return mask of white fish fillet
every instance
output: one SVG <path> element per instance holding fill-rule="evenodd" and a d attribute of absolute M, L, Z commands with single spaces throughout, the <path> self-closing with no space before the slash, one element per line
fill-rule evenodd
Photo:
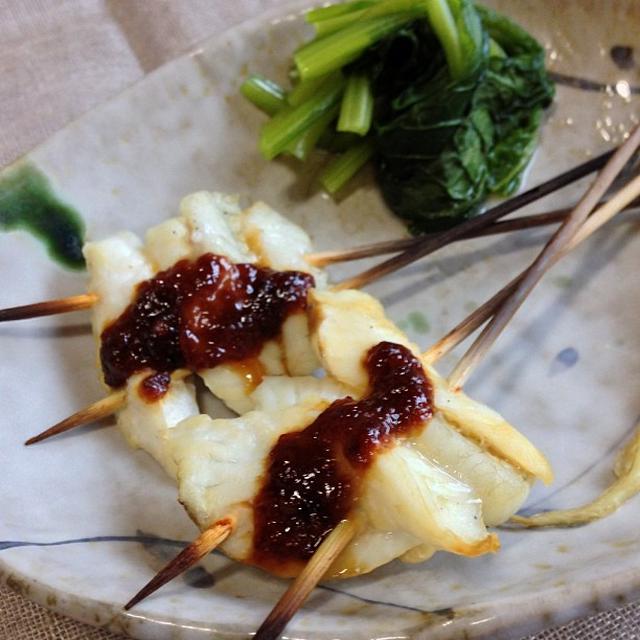
<path fill-rule="evenodd" d="M 233 262 L 252 262 L 279 270 L 298 269 L 314 274 L 317 288 L 310 293 L 310 311 L 288 317 L 279 340 L 269 341 L 253 364 L 226 364 L 197 372 L 211 391 L 240 415 L 234 419 L 214 419 L 199 412 L 192 383 L 176 378 L 163 398 L 148 404 L 137 390 L 147 372 L 136 374 L 127 383 L 128 404 L 118 415 L 118 423 L 130 444 L 148 451 L 178 483 L 180 499 L 193 519 L 203 529 L 222 518 L 234 515 L 237 527 L 221 548 L 233 558 L 250 563 L 252 556 L 254 519 L 253 502 L 262 485 L 267 457 L 281 435 L 306 428 L 332 401 L 350 395 L 358 400 L 367 393 L 369 382 L 363 361 L 370 348 L 384 341 L 402 344 L 419 357 L 419 350 L 385 315 L 380 303 L 359 291 L 327 291 L 325 274 L 307 264 L 304 257 L 312 248 L 306 233 L 260 202 L 243 212 L 234 198 L 203 191 L 184 198 L 179 215 L 147 231 L 145 246 L 131 234 L 122 234 L 84 247 L 90 274 L 90 290 L 100 298 L 94 310 L 94 331 L 96 336 L 129 305 L 135 285 L 184 258 L 194 259 L 207 252 L 225 255 Z M 330 574 L 343 577 L 367 572 L 396 558 L 419 562 L 438 550 L 472 556 L 498 549 L 498 540 L 485 528 L 505 521 L 521 506 L 535 477 L 548 481 L 552 473 L 543 455 L 499 415 L 460 392 L 452 392 L 433 369 L 424 367 L 433 388 L 433 416 L 421 430 L 378 453 L 367 471 L 352 515 L 359 524 L 358 533 L 332 566 Z M 327 375 L 321 379 L 310 375 L 322 365 Z"/>

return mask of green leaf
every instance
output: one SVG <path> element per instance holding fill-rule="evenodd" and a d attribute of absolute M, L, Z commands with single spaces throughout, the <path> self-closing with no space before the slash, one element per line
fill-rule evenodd
<path fill-rule="evenodd" d="M 414 231 L 432 231 L 450 226 L 475 213 L 489 193 L 508 194 L 518 187 L 520 175 L 530 159 L 535 146 L 544 108 L 550 104 L 554 90 L 544 68 L 544 56 L 540 47 L 531 45 L 530 36 L 523 37 L 520 30 L 507 21 L 492 18 L 502 34 L 508 34 L 511 42 L 502 57 L 489 56 L 488 35 L 470 38 L 473 51 L 480 39 L 483 43 L 481 60 L 464 80 L 452 79 L 442 53 L 423 45 L 430 40 L 423 22 L 416 22 L 382 42 L 367 57 L 375 81 L 376 113 L 374 120 L 378 179 L 387 203 L 396 213 L 409 221 Z M 478 27 L 468 16 L 469 3 L 453 3 L 452 15 L 467 21 L 466 34 Z M 414 81 L 407 86 L 406 79 L 413 75 Z"/>

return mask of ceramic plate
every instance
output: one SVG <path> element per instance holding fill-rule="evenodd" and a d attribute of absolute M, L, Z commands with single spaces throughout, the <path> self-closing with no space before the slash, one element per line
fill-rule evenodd
<path fill-rule="evenodd" d="M 102 396 L 86 314 L 80 313 L 0 326 L 2 410 L 0 440 L 2 483 L 0 538 L 0 578 L 12 588 L 46 606 L 89 623 L 144 639 L 245 637 L 258 626 L 286 586 L 284 582 L 215 554 L 127 614 L 120 607 L 197 531 L 176 501 L 175 488 L 146 454 L 129 450 L 114 427 L 89 428 L 25 450 L 25 438 Z M 306 36 L 299 3 L 262 16 L 203 44 L 198 50 L 157 70 L 131 89 L 67 127 L 1 175 L 0 204 L 16 197 L 15 171 L 45 175 L 55 196 L 75 208 L 86 222 L 88 238 L 101 238 L 125 227 L 138 232 L 176 213 L 181 196 L 198 189 L 223 190 L 265 200 L 306 228 L 319 249 L 403 236 L 403 226 L 386 211 L 367 175 L 338 205 L 315 189 L 315 165 L 301 173 L 292 163 L 262 161 L 255 147 L 262 116 L 238 96 L 238 82 L 250 69 L 284 79 L 286 57 Z M 557 474 L 554 486 L 532 491 L 527 510 L 573 506 L 596 495 L 610 481 L 614 452 L 630 434 L 640 412 L 639 236 L 637 223 L 613 224 L 553 270 L 529 299 L 468 386 L 468 392 L 502 412 L 548 455 Z M 289 626 L 287 636 L 309 639 L 512 637 L 633 598 L 640 594 L 640 545 L 635 500 L 604 521 L 576 529 L 501 533 L 501 553 L 472 560 L 441 554 L 421 565 L 390 564 L 363 578 L 321 585 Z M 562 80 L 526 183 L 532 185 L 619 142 L 636 120 L 640 76 L 627 46 L 637 42 L 640 8 L 636 2 L 504 2 L 497 6 L 525 24 L 547 46 L 549 66 Z M 460 243 L 371 287 L 397 322 L 425 348 L 532 259 L 547 231 Z M 0 233 L 1 307 L 83 292 L 84 275 L 59 268 L 30 234 Z M 536 205 L 538 211 L 575 200 L 578 187 Z M 364 265 L 349 265 L 333 271 L 336 279 Z"/>

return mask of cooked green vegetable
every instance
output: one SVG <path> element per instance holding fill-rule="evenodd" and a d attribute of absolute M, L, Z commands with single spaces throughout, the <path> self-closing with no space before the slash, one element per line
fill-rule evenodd
<path fill-rule="evenodd" d="M 373 115 L 374 100 L 369 79 L 363 74 L 352 74 L 348 79 L 345 91 L 342 100 L 340 115 L 337 126 L 337 130 L 341 132 L 350 132 L 363 136 L 367 134 L 371 126 Z"/>
<path fill-rule="evenodd" d="M 328 111 L 338 104 L 341 98 L 345 82 L 343 76 L 331 74 L 321 85 L 314 95 L 308 100 L 296 107 L 287 107 L 276 114 L 263 128 L 260 140 L 260 150 L 266 158 L 271 159 L 287 149 L 288 145 L 302 135 Z"/>
<path fill-rule="evenodd" d="M 356 11 L 367 8 L 373 4 L 378 0 L 355 0 L 357 1 L 331 5 L 308 11 L 305 16 L 306 21 L 312 24 L 315 24 Z"/>
<path fill-rule="evenodd" d="M 339 156 L 330 163 L 321 176 L 320 181 L 323 187 L 331 194 L 337 193 L 366 163 L 372 157 L 374 149 L 372 141 L 366 139 L 365 141 L 355 145 Z"/>
<path fill-rule="evenodd" d="M 285 152 L 290 154 L 302 161 L 306 160 L 318 143 L 321 138 L 327 131 L 330 125 L 338 115 L 339 109 L 339 104 L 334 104 L 331 108 L 326 111 L 308 128 L 296 139 L 286 147 Z"/>
<path fill-rule="evenodd" d="M 413 18 L 415 14 L 395 13 L 393 14 L 380 16 L 355 22 L 338 31 L 314 41 L 300 48 L 294 55 L 294 60 L 302 80 L 312 78 L 332 72 L 355 60 L 370 46 L 383 37 L 393 32 Z"/>
<path fill-rule="evenodd" d="M 259 147 L 268 160 L 284 152 L 304 160 L 316 145 L 342 154 L 329 164 L 320 181 L 333 194 L 372 156 L 377 166 L 377 180 L 392 211 L 409 221 L 412 231 L 429 231 L 450 226 L 475 212 L 490 193 L 508 195 L 518 188 L 520 177 L 534 150 L 543 113 L 555 93 L 544 67 L 544 50 L 526 31 L 498 13 L 465 0 L 357 0 L 310 11 L 305 18 L 316 27 L 317 37 L 294 53 L 293 89 L 286 95 L 263 79 L 252 78 L 243 85 L 243 93 L 263 110 L 276 114 L 263 128 Z"/>
<path fill-rule="evenodd" d="M 314 96 L 317 92 L 327 80 L 328 75 L 324 75 L 302 81 L 297 83 L 287 95 L 285 99 L 290 106 L 299 106 Z M 340 71 L 335 73 L 339 75 Z"/>
<path fill-rule="evenodd" d="M 450 226 L 476 211 L 489 193 L 508 195 L 518 187 L 521 173 L 532 155 L 543 110 L 552 100 L 553 87 L 545 72 L 543 50 L 528 34 L 494 12 L 482 11 L 479 16 L 492 24 L 487 30 L 507 55 L 503 57 L 488 56 L 488 40 L 477 53 L 474 73 L 461 81 L 453 81 L 445 66 L 433 65 L 432 49 L 426 45 L 428 34 L 419 32 L 426 26 L 415 24 L 386 42 L 378 55 L 376 95 L 382 97 L 387 109 L 379 111 L 376 118 L 378 179 L 386 200 L 395 213 L 407 219 L 415 231 L 434 230 Z M 413 44 L 406 56 L 402 74 L 398 74 L 398 63 L 389 51 L 400 44 L 406 53 L 407 40 Z M 416 78 L 411 85 L 407 85 L 405 77 Z"/>
<path fill-rule="evenodd" d="M 256 106 L 268 115 L 273 116 L 284 107 L 287 103 L 284 90 L 278 85 L 270 80 L 257 75 L 252 75 L 242 84 L 240 89 L 242 94 Z"/>

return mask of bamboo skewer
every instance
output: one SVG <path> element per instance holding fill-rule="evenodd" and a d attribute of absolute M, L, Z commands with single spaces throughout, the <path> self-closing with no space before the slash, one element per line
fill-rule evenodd
<path fill-rule="evenodd" d="M 489 319 L 515 289 L 521 281 L 525 272 L 522 272 L 492 297 L 473 312 L 453 329 L 424 352 L 422 360 L 431 365 L 448 353 Z M 588 238 L 622 210 L 640 194 L 640 176 L 629 183 L 612 198 L 593 213 L 582 226 L 561 253 L 557 255 L 551 266 L 565 256 Z"/>
<path fill-rule="evenodd" d="M 128 610 L 198 562 L 222 543 L 232 532 L 235 525 L 235 520 L 232 516 L 218 521 L 203 532 L 164 567 L 125 605 L 123 609 Z"/>
<path fill-rule="evenodd" d="M 545 273 L 555 262 L 571 241 L 573 237 L 587 219 L 590 213 L 634 153 L 640 144 L 640 126 L 633 131 L 624 144 L 619 147 L 566 220 L 552 237 L 532 264 L 525 272 L 513 291 L 500 306 L 493 317 L 458 363 L 449 378 L 449 385 L 453 388 L 461 388 L 472 371 L 476 367 L 529 294 Z"/>
<path fill-rule="evenodd" d="M 125 406 L 127 394 L 126 389 L 122 389 L 111 393 L 110 395 L 82 409 L 26 441 L 25 445 L 29 446 L 78 427 L 85 426 L 98 420 L 111 416 Z M 183 379 L 193 373 L 189 370 L 185 369 L 178 369 L 172 373 L 171 380 L 175 381 Z"/>
<path fill-rule="evenodd" d="M 100 400 L 84 408 L 47 429 L 43 432 L 27 440 L 24 444 L 28 446 L 83 425 L 91 423 L 111 415 L 123 407 L 126 401 L 126 393 L 123 389 L 115 392 Z"/>
<path fill-rule="evenodd" d="M 342 250 L 337 250 L 308 254 L 304 257 L 308 262 L 317 267 L 323 267 L 333 264 L 363 259 L 402 251 L 417 246 L 427 237 L 432 237 L 438 234 L 425 234 L 418 236 L 369 244 Z M 537 228 L 551 225 L 563 222 L 572 210 L 571 208 L 562 208 L 543 213 L 529 215 L 493 223 L 478 231 L 463 236 L 453 241 L 455 242 L 475 238 L 506 234 L 515 231 Z M 636 205 L 633 201 L 629 206 Z"/>
<path fill-rule="evenodd" d="M 352 288 L 359 288 L 385 275 L 394 272 L 468 234 L 483 228 L 502 217 L 535 201 L 583 177 L 602 167 L 612 156 L 614 152 L 610 151 L 565 172 L 494 207 L 483 213 L 439 234 L 421 239 L 420 243 L 406 250 L 402 253 L 377 265 L 341 282 L 335 289 L 341 290 Z"/>
<path fill-rule="evenodd" d="M 309 254 L 304 258 L 311 264 L 320 267 L 347 261 L 352 261 L 400 251 L 417 245 L 424 241 L 425 237 L 431 237 L 439 234 L 431 234 L 427 236 L 421 236 L 365 245 L 345 250 L 331 251 Z M 13 307 L 0 310 L 0 322 L 26 319 L 69 312 L 90 308 L 99 300 L 95 294 L 82 294 L 76 296 Z M 542 213 L 529 215 L 493 223 L 477 231 L 457 239 L 453 242 L 474 238 L 505 234 L 512 232 L 557 224 L 565 220 L 571 209 L 564 208 Z"/>
<path fill-rule="evenodd" d="M 459 239 L 502 232 L 557 222 L 561 216 L 559 210 L 542 215 L 533 223 L 534 216 L 528 216 L 504 222 L 499 225 L 494 224 L 497 220 L 589 174 L 603 166 L 615 151 L 609 151 L 569 170 L 496 206 L 480 215 L 469 220 L 445 232 L 385 243 L 363 247 L 350 250 L 355 257 L 347 259 L 356 259 L 397 250 L 389 247 L 395 242 L 399 243 L 399 248 L 408 247 L 399 255 L 338 284 L 335 289 L 357 288 L 402 267 Z M 83 294 L 67 298 L 8 308 L 0 311 L 0 322 L 37 317 L 90 308 L 97 300 L 96 294 Z M 336 252 L 329 252 L 334 256 L 330 259 L 326 253 L 308 254 L 313 260 L 318 260 L 318 265 L 337 261 Z"/>
<path fill-rule="evenodd" d="M 417 246 L 427 238 L 434 237 L 439 234 L 432 233 L 411 237 L 359 246 L 348 249 L 313 253 L 305 256 L 306 261 L 317 267 L 324 267 L 328 265 L 398 252 Z M 513 231 L 549 225 L 560 222 L 566 218 L 571 209 L 560 209 L 549 212 L 524 216 L 510 220 L 492 223 L 484 228 L 456 239 L 457 241 L 480 237 L 503 234 Z"/>
<path fill-rule="evenodd" d="M 82 294 L 77 296 L 14 307 L 0 310 L 0 322 L 26 319 L 50 315 L 54 315 L 78 310 L 91 308 L 99 299 L 95 294 Z M 304 258 L 312 265 L 320 267 L 335 263 L 360 259 L 400 251 L 423 242 L 426 235 L 367 245 L 347 250 L 309 254 Z M 457 239 L 461 240 L 478 237 L 502 234 L 510 232 L 554 224 L 563 221 L 569 213 L 570 209 L 560 209 L 549 212 L 531 215 L 504 221 L 493 223 L 473 233 Z M 439 235 L 432 233 L 430 237 Z"/>
<path fill-rule="evenodd" d="M 0 310 L 0 322 L 24 319 L 64 313 L 91 308 L 97 300 L 97 296 L 89 293 L 74 296 L 15 307 L 8 308 Z"/>
<path fill-rule="evenodd" d="M 343 520 L 335 527 L 318 548 L 305 567 L 281 598 L 255 634 L 254 640 L 274 640 L 278 638 L 290 620 L 295 614 L 322 578 L 330 566 L 355 535 L 357 528 L 354 522 L 350 520 Z"/>

